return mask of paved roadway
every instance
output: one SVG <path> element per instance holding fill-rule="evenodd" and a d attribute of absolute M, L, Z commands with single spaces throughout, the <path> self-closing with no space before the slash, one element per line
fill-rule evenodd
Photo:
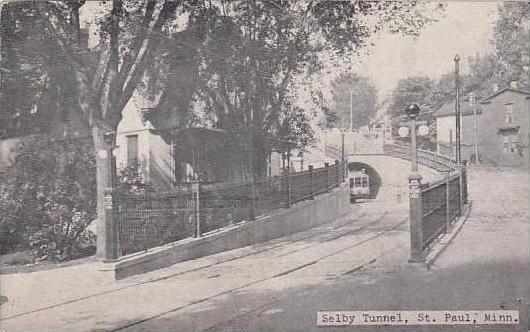
<path fill-rule="evenodd" d="M 269 242 L 179 264 L 170 268 L 127 280 L 125 286 L 84 298 L 0 321 L 0 329 L 7 331 L 289 331 L 337 331 L 345 329 L 316 327 L 316 312 L 320 310 L 446 310 L 517 309 L 519 300 L 526 304 L 528 293 L 528 178 L 525 173 L 478 170 L 470 173 L 471 197 L 475 204 L 470 217 L 461 232 L 432 269 L 428 272 L 423 266 L 408 263 L 408 223 L 406 206 L 379 202 L 364 203 L 350 215 L 333 223 Z M 347 328 L 353 331 L 514 331 L 527 329 L 510 327 L 503 329 L 499 327 L 411 327 Z M 526 322 L 526 309 L 521 313 Z"/>

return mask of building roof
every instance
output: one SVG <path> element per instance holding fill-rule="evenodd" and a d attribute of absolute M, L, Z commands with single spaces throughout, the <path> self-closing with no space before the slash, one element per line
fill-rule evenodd
<path fill-rule="evenodd" d="M 495 97 L 508 91 L 517 93 L 522 94 L 528 96 L 530 96 L 530 92 L 522 90 L 512 88 L 508 87 L 508 88 L 503 89 L 496 92 L 486 97 L 479 102 L 482 103 L 480 104 L 489 102 L 492 98 L 496 98 Z"/>
<path fill-rule="evenodd" d="M 455 116 L 455 106 L 454 102 L 444 104 L 435 114 L 435 118 L 436 117 Z M 473 114 L 474 110 L 472 105 L 468 102 L 468 101 L 464 100 L 460 103 L 460 110 L 462 115 L 469 115 Z M 476 106 L 476 111 L 478 115 L 482 112 L 482 108 L 479 103 Z"/>
<path fill-rule="evenodd" d="M 476 108 L 477 114 L 480 114 L 482 112 L 482 108 L 481 104 L 486 104 L 490 102 L 494 98 L 506 92 L 513 92 L 525 95 L 528 98 L 530 98 L 530 92 L 509 87 L 507 87 L 492 94 L 484 98 L 477 103 Z M 450 102 L 443 105 L 435 114 L 436 117 L 454 116 L 455 112 L 455 106 L 454 102 Z M 461 114 L 464 115 L 468 115 L 473 114 L 473 106 L 470 105 L 467 98 L 464 98 L 460 104 Z"/>

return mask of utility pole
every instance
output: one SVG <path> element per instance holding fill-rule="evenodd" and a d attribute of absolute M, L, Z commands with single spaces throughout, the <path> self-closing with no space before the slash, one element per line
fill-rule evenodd
<path fill-rule="evenodd" d="M 461 127 L 460 96 L 460 87 L 459 68 L 459 64 L 460 58 L 457 53 L 454 58 L 455 66 L 455 81 L 456 85 L 455 90 L 456 88 L 455 112 L 456 130 L 455 135 L 456 133 L 456 163 L 461 165 Z"/>
<path fill-rule="evenodd" d="M 349 126 L 349 131 L 351 132 L 353 129 L 353 87 L 351 87 L 350 90 L 350 109 Z"/>
<path fill-rule="evenodd" d="M 474 130 L 475 160 L 475 165 L 479 165 L 479 159 L 478 138 L 478 127 L 477 116 L 476 101 L 475 94 L 471 92 L 470 99 L 472 101 L 474 120 Z"/>

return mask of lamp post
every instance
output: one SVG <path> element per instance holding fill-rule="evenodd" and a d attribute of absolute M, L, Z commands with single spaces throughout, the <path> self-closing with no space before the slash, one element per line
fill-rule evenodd
<path fill-rule="evenodd" d="M 408 123 L 410 127 L 411 145 L 411 173 L 408 178 L 409 184 L 409 203 L 410 225 L 410 236 L 411 254 L 409 262 L 415 263 L 416 262 L 424 262 L 423 247 L 422 217 L 423 212 L 421 192 L 421 180 L 422 178 L 418 171 L 417 152 L 416 125 L 416 119 L 420 112 L 420 107 L 416 104 L 411 104 L 406 110 L 407 118 L 409 119 Z"/>
<path fill-rule="evenodd" d="M 353 129 L 353 87 L 351 87 L 350 90 L 350 117 L 349 130 L 352 131 Z"/>
<path fill-rule="evenodd" d="M 416 124 L 416 119 L 419 114 L 420 110 L 419 106 L 416 104 L 411 104 L 406 110 L 407 117 L 409 120 L 410 127 L 411 143 L 411 174 L 418 173 L 417 151 Z"/>

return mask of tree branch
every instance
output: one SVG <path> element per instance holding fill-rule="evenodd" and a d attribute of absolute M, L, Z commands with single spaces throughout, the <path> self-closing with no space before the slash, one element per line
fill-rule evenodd
<path fill-rule="evenodd" d="M 57 32 L 50 20 L 46 8 L 46 3 L 42 2 L 37 2 L 36 5 L 43 19 L 44 24 L 52 36 L 53 40 L 61 51 L 72 68 L 74 72 L 75 79 L 78 84 L 79 98 L 79 105 L 83 116 L 82 117 L 91 127 L 94 123 L 93 104 L 91 93 L 91 89 L 85 67 L 77 60 L 74 54 L 62 38 Z"/>
<path fill-rule="evenodd" d="M 145 63 L 146 59 L 154 55 L 160 42 L 160 37 L 154 39 L 152 35 L 160 35 L 163 26 L 172 13 L 173 13 L 180 3 L 180 1 L 166 0 L 157 19 L 149 33 L 142 42 L 142 46 L 139 51 L 129 72 L 130 73 L 122 73 L 127 76 L 121 90 L 121 97 L 117 104 L 117 109 L 121 111 L 132 96 L 142 78 L 145 68 Z"/>

